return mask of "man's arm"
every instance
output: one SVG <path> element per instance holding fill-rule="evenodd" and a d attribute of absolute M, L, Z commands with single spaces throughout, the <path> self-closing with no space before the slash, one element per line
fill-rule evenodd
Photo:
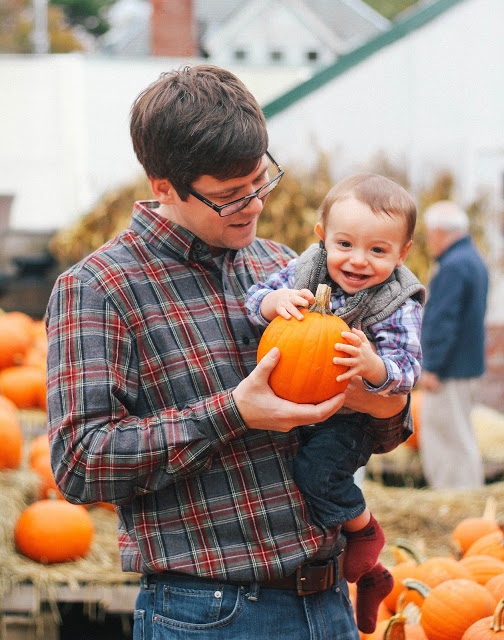
<path fill-rule="evenodd" d="M 369 393 L 364 386 L 361 378 L 354 377 L 347 388 L 345 406 L 360 412 L 364 412 L 370 415 L 369 425 L 373 430 L 377 438 L 377 442 L 374 453 L 385 453 L 394 449 L 408 438 L 413 432 L 413 426 L 410 411 L 410 395 L 377 396 Z"/>

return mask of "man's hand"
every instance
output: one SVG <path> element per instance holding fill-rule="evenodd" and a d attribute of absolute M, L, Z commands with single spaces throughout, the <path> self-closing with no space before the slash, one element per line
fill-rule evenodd
<path fill-rule="evenodd" d="M 308 307 L 314 300 L 314 296 L 309 289 L 298 290 L 281 288 L 270 292 L 261 300 L 260 309 L 261 314 L 266 320 L 270 321 L 279 315 L 288 320 L 293 317 L 299 320 L 303 320 L 303 314 L 299 311 L 298 307 Z"/>
<path fill-rule="evenodd" d="M 345 395 L 341 394 L 318 404 L 298 404 L 282 399 L 275 395 L 268 383 L 269 377 L 281 357 L 278 348 L 274 347 L 262 359 L 248 377 L 241 381 L 233 392 L 233 396 L 239 411 L 244 421 L 250 429 L 259 429 L 286 432 L 297 426 L 321 422 L 326 420 L 343 406 Z"/>

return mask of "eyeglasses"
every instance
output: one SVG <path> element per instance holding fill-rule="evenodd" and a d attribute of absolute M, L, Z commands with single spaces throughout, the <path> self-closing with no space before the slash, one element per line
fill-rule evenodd
<path fill-rule="evenodd" d="M 278 172 L 273 178 L 253 193 L 223 205 L 217 205 L 190 187 L 186 187 L 187 191 L 193 196 L 217 212 L 219 216 L 224 217 L 234 214 L 245 208 L 253 198 L 264 199 L 279 183 L 284 173 L 284 171 L 273 158 L 269 152 L 265 153 Z"/>

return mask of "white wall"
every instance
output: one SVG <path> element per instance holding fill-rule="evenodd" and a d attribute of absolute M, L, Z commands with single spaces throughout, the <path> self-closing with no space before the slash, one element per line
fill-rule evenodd
<path fill-rule="evenodd" d="M 141 173 L 141 168 L 134 155 L 129 136 L 129 112 L 135 97 L 164 71 L 195 61 L 160 58 L 105 58 L 71 54 L 38 56 L 0 56 L 0 194 L 15 194 L 15 199 L 11 211 L 10 225 L 13 229 L 36 231 L 52 230 L 65 226 L 89 210 L 104 192 L 124 184 Z M 259 100 L 264 103 L 305 79 L 309 73 L 305 67 L 287 70 L 258 68 L 252 70 L 232 67 Z"/>
<path fill-rule="evenodd" d="M 491 275 L 489 323 L 504 323 L 504 277 L 502 273 L 504 213 L 504 40 L 502 29 L 504 22 L 504 0 L 465 0 L 410 35 L 385 48 L 269 120 L 270 146 L 284 165 L 305 165 L 315 160 L 317 147 L 325 151 L 331 159 L 335 179 L 352 172 L 362 170 L 371 159 L 381 152 L 393 163 L 408 170 L 413 192 L 430 184 L 438 170 L 448 169 L 455 174 L 457 190 L 456 197 L 463 206 L 473 201 L 482 193 L 489 194 L 486 227 Z"/>
<path fill-rule="evenodd" d="M 502 32 L 504 21 L 504 2 L 500 0 L 466 0 L 443 14 L 437 19 L 377 53 L 286 110 L 271 118 L 269 122 L 271 142 L 282 162 L 304 162 L 312 156 L 313 142 L 330 154 L 340 172 L 356 170 L 380 150 L 392 160 L 407 166 L 414 184 L 423 185 L 438 168 L 449 168 L 458 175 L 461 200 L 469 200 L 481 185 L 501 190 L 504 168 L 504 38 Z"/>

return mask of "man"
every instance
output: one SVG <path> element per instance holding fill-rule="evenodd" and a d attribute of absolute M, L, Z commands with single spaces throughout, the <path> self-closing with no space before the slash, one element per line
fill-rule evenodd
<path fill-rule="evenodd" d="M 478 387 L 478 379 L 484 371 L 485 331 L 484 323 L 488 285 L 487 269 L 468 233 L 469 223 L 467 214 L 452 201 L 440 201 L 428 208 L 424 215 L 428 246 L 437 263 L 429 288 L 429 296 L 424 310 L 422 334 L 423 366 L 421 385 L 423 391 L 421 415 L 420 447 L 424 474 L 429 485 L 436 488 L 449 488 L 460 489 L 481 487 L 484 483 L 484 474 L 481 456 L 470 418 Z"/>
<path fill-rule="evenodd" d="M 156 202 L 136 203 L 130 227 L 59 278 L 48 306 L 48 406 L 53 472 L 65 497 L 74 503 L 114 502 L 119 516 L 119 541 L 123 569 L 143 574 L 135 615 L 134 638 L 185 638 L 190 631 L 197 638 L 314 638 L 322 628 L 331 630 L 325 638 L 358 639 L 345 581 L 340 579 L 342 542 L 339 527 L 328 529 L 316 526 L 293 480 L 293 461 L 299 442 L 295 427 L 325 420 L 344 404 L 371 412 L 374 428 L 381 429 L 380 451 L 390 450 L 410 434 L 409 411 L 403 398 L 371 398 L 355 380 L 347 393 L 317 405 L 298 405 L 275 397 L 267 381 L 281 354 L 275 348 L 255 367 L 259 333 L 249 324 L 243 303 L 248 286 L 284 266 L 295 254 L 284 246 L 255 238 L 257 220 L 269 192 L 277 185 L 283 172 L 267 150 L 268 140 L 263 114 L 255 99 L 234 75 L 216 67 L 203 65 L 164 74 L 138 97 L 132 108 L 131 131 L 135 151 L 148 176 Z"/>

